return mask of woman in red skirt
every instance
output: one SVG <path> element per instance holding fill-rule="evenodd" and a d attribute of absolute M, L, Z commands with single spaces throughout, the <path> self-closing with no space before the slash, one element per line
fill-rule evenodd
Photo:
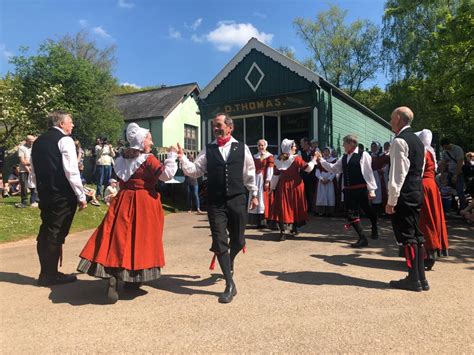
<path fill-rule="evenodd" d="M 161 269 L 165 264 L 162 238 L 163 234 L 164 216 L 159 193 L 155 189 L 158 180 L 165 181 L 172 179 L 177 170 L 176 153 L 170 152 L 163 165 L 150 153 L 153 143 L 151 135 L 148 130 L 141 128 L 135 122 L 128 125 L 126 135 L 131 147 L 123 150 L 121 156 L 116 159 L 114 169 L 119 179 L 120 190 L 118 194 L 113 200 L 101 224 L 89 239 L 80 255 L 81 259 L 77 270 L 99 278 L 108 279 L 107 299 L 110 304 L 118 301 L 117 285 L 118 279 L 125 282 L 125 288 L 132 289 L 137 289 L 141 283 L 159 278 Z"/>
<path fill-rule="evenodd" d="M 306 224 L 307 218 L 307 205 L 303 181 L 299 172 L 303 170 L 309 173 L 313 170 L 315 163 L 312 161 L 306 163 L 300 156 L 296 155 L 296 146 L 293 140 L 283 139 L 281 146 L 281 154 L 279 158 L 275 160 L 275 165 L 274 174 L 271 184 L 272 189 L 275 189 L 274 201 L 269 219 L 278 224 L 280 231 L 280 241 L 286 240 L 287 235 L 297 235 L 297 228 Z"/>
<path fill-rule="evenodd" d="M 257 196 L 259 204 L 257 207 L 248 211 L 249 215 L 249 224 L 254 225 L 261 228 L 266 226 L 269 215 L 270 207 L 273 201 L 273 197 L 270 191 L 270 182 L 273 176 L 274 158 L 272 154 L 266 150 L 268 145 L 267 140 L 261 139 L 257 142 L 258 152 L 253 157 L 255 165 L 256 184 L 258 188 L 258 194 Z M 249 200 L 253 197 L 249 196 Z"/>
<path fill-rule="evenodd" d="M 431 146 L 432 134 L 430 130 L 425 129 L 416 133 L 425 146 L 425 166 L 423 176 L 423 181 L 424 197 L 419 219 L 419 228 L 425 239 L 425 269 L 431 270 L 437 257 L 442 256 L 448 256 L 448 237 L 441 197 L 438 187 L 435 180 L 437 166 L 436 165 L 436 156 L 434 150 Z"/>

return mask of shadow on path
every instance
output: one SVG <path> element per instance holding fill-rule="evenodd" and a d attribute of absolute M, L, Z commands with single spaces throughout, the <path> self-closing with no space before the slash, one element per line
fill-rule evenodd
<path fill-rule="evenodd" d="M 375 289 L 386 289 L 390 288 L 388 283 L 358 278 L 330 272 L 313 272 L 309 271 L 295 272 L 285 272 L 265 271 L 261 271 L 262 274 L 266 276 L 273 276 L 280 281 L 311 285 L 319 285 L 352 286 Z"/>
<path fill-rule="evenodd" d="M 310 256 L 315 258 L 320 259 L 327 263 L 338 266 L 347 266 L 352 265 L 371 268 L 377 268 L 387 270 L 406 271 L 405 261 L 401 258 L 398 260 L 392 260 L 374 259 L 363 257 L 362 258 L 362 254 L 338 255 L 320 255 L 314 254 Z"/>
<path fill-rule="evenodd" d="M 200 276 L 182 275 L 163 275 L 160 279 L 149 282 L 147 285 L 154 288 L 165 291 L 178 294 L 191 295 L 197 294 L 219 296 L 220 292 L 216 292 L 199 289 L 194 289 L 194 287 L 208 287 L 216 284 L 219 279 L 222 279 L 222 276 L 218 274 L 212 274 L 211 276 L 205 279 L 201 279 Z"/>
<path fill-rule="evenodd" d="M 75 282 L 67 284 L 50 286 L 44 288 L 49 288 L 51 292 L 48 297 L 53 303 L 67 303 L 74 306 L 79 306 L 88 304 L 107 305 L 106 294 L 107 280 L 93 279 L 95 280 L 79 280 Z M 19 285 L 28 285 L 37 287 L 37 279 L 29 276 L 22 275 L 18 273 L 0 272 L 0 282 L 6 282 Z M 121 286 L 120 282 L 118 289 L 120 300 L 132 300 L 140 296 L 147 294 L 148 292 L 142 289 L 134 291 L 124 291 Z"/>

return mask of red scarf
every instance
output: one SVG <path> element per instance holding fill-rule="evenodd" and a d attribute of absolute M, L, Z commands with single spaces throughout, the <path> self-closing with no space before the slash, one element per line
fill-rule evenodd
<path fill-rule="evenodd" d="M 357 147 L 352 148 L 350 151 L 349 150 L 346 154 L 348 155 L 353 153 Z"/>
<path fill-rule="evenodd" d="M 226 143 L 230 141 L 231 137 L 231 135 L 230 135 L 226 137 L 217 137 L 217 143 L 219 147 L 221 147 L 225 145 Z"/>

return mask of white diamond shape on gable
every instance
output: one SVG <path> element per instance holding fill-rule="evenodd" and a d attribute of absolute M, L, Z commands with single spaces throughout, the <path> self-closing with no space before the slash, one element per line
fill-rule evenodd
<path fill-rule="evenodd" d="M 256 92 L 264 77 L 265 76 L 263 72 L 255 62 L 254 62 L 250 68 L 248 72 L 245 77 L 245 80 L 250 87 L 253 91 L 254 92 Z M 249 77 L 254 69 L 258 71 L 260 75 L 260 78 L 256 84 L 257 85 L 253 85 L 253 84 L 249 79 Z"/>

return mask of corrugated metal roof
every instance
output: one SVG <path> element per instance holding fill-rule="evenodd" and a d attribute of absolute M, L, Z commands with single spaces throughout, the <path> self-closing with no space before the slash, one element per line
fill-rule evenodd
<path fill-rule="evenodd" d="M 131 120 L 155 117 L 161 117 L 166 118 L 178 104 L 182 101 L 183 97 L 189 95 L 195 91 L 198 95 L 200 91 L 197 83 L 190 83 L 174 86 L 170 86 L 133 93 L 124 94 L 115 96 L 117 107 L 124 117 L 125 120 Z"/>

